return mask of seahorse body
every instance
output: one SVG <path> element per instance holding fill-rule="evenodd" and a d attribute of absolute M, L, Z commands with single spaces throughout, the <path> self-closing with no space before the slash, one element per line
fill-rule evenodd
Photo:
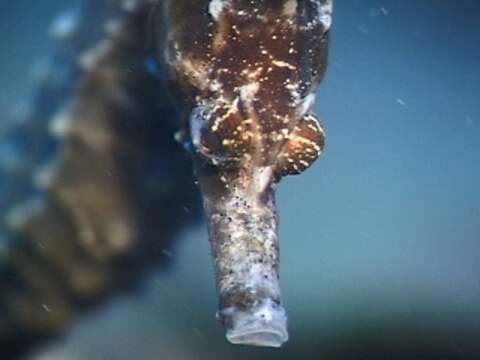
<path fill-rule="evenodd" d="M 325 71 L 332 6 L 331 1 L 311 0 L 205 0 L 191 1 L 173 0 L 164 2 L 160 10 L 160 21 L 165 24 L 161 32 L 159 57 L 166 65 L 171 81 L 182 95 L 186 128 L 195 153 L 195 163 L 208 220 L 211 246 L 214 257 L 220 300 L 219 316 L 227 329 L 227 338 L 234 343 L 270 346 L 279 346 L 287 339 L 285 310 L 281 306 L 278 272 L 277 216 L 274 203 L 274 185 L 286 174 L 297 174 L 308 168 L 319 155 L 324 145 L 324 132 L 311 108 L 314 101 L 314 93 Z"/>
<path fill-rule="evenodd" d="M 18 354 L 29 350 L 29 346 L 63 333 L 80 314 L 106 297 L 123 290 L 134 291 L 145 269 L 155 265 L 165 265 L 171 262 L 168 250 L 172 247 L 172 235 L 186 223 L 196 218 L 198 206 L 197 190 L 193 179 L 190 159 L 173 137 L 176 127 L 176 114 L 163 86 L 144 64 L 150 55 L 148 47 L 148 21 L 154 2 L 146 0 L 82 0 L 78 8 L 58 19 L 51 28 L 56 43 L 55 52 L 42 70 L 38 86 L 24 112 L 17 117 L 2 121 L 0 163 L 1 190 L 0 213 L 0 345 L 2 359 L 17 358 Z"/>

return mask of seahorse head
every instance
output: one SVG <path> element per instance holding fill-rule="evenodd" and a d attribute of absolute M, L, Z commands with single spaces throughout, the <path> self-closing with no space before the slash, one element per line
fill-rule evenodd
<path fill-rule="evenodd" d="M 249 169 L 270 168 L 278 180 L 282 175 L 299 173 L 311 165 L 321 152 L 324 144 L 324 133 L 311 108 L 315 97 L 314 93 L 324 73 L 326 65 L 328 34 L 330 26 L 332 5 L 330 0 L 177 0 L 163 2 L 163 19 L 166 23 L 165 58 L 171 77 L 179 87 L 191 110 L 188 117 L 190 138 L 196 152 L 213 165 L 227 169 Z"/>
<path fill-rule="evenodd" d="M 281 305 L 279 282 L 279 248 L 277 232 L 278 219 L 275 204 L 275 184 L 283 175 L 299 173 L 311 165 L 321 152 L 324 142 L 324 133 L 311 109 L 316 88 L 322 77 L 326 66 L 327 35 L 331 20 L 331 0 L 167 0 L 162 3 L 165 39 L 160 56 L 164 59 L 172 82 L 185 100 L 184 107 L 189 110 L 185 122 L 189 139 L 195 152 L 195 166 L 205 209 L 219 295 L 219 317 L 227 330 L 227 338 L 233 343 L 278 347 L 288 339 L 285 311 Z"/>

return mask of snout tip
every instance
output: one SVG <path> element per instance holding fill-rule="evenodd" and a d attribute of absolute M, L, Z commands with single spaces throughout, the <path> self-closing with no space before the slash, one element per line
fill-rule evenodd
<path fill-rule="evenodd" d="M 232 307 L 223 310 L 221 315 L 226 326 L 226 337 L 229 342 L 233 344 L 237 344 L 254 346 L 279 348 L 288 340 L 287 323 L 287 318 L 285 310 L 281 306 L 274 303 L 270 300 L 266 300 L 250 309 L 240 309 Z"/>

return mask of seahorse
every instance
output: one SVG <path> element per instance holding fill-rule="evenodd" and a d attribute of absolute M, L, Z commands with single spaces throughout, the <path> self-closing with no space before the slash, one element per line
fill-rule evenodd
<path fill-rule="evenodd" d="M 172 136 L 179 129 L 176 137 L 191 153 L 206 212 L 220 298 L 219 318 L 226 326 L 228 339 L 234 343 L 279 347 L 287 339 L 286 316 L 281 303 L 278 281 L 278 244 L 274 189 L 282 176 L 303 172 L 323 150 L 324 132 L 311 110 L 315 90 L 325 71 L 332 2 L 311 0 L 225 1 L 209 0 L 82 0 L 80 8 L 57 19 L 51 31 L 59 46 L 40 79 L 40 84 L 29 110 L 1 128 L 2 145 L 17 157 L 0 157 L 0 173 L 4 179 L 0 217 L 5 218 L 0 253 L 0 347 L 5 358 L 27 350 L 27 346 L 63 333 L 77 315 L 120 289 L 133 289 L 144 268 L 170 262 L 164 251 L 170 248 L 173 233 L 196 218 L 199 201 L 192 176 L 191 161 Z M 153 68 L 148 39 L 155 39 L 157 67 Z M 177 109 L 173 108 L 172 97 L 177 100 Z"/>
<path fill-rule="evenodd" d="M 278 347 L 288 339 L 286 314 L 281 302 L 279 282 L 279 246 L 277 232 L 278 218 L 275 206 L 275 187 L 283 176 L 300 173 L 309 167 L 321 153 L 325 142 L 325 132 L 312 108 L 316 90 L 326 69 L 329 30 L 331 25 L 332 5 L 331 0 L 217 0 L 201 1 L 174 0 L 163 2 L 157 11 L 158 33 L 158 58 L 165 66 L 170 82 L 175 89 L 183 110 L 184 131 L 180 138 L 191 146 L 207 219 L 219 298 L 218 317 L 226 328 L 226 336 L 230 343 Z"/>

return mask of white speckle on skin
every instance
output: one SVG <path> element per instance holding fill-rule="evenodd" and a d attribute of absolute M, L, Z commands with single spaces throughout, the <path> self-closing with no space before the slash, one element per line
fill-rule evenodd
<path fill-rule="evenodd" d="M 308 168 L 310 164 L 306 161 L 304 160 L 299 160 L 299 163 L 306 168 Z"/>
<path fill-rule="evenodd" d="M 273 60 L 272 63 L 274 66 L 281 67 L 285 67 L 291 70 L 296 70 L 296 67 L 293 65 L 289 63 L 283 61 L 277 60 Z"/>
<path fill-rule="evenodd" d="M 299 107 L 298 112 L 298 116 L 300 117 L 307 113 L 312 107 L 315 102 L 315 95 L 316 94 L 312 93 L 308 95 L 302 100 L 302 102 Z"/>
<path fill-rule="evenodd" d="M 273 175 L 273 171 L 271 167 L 261 167 L 256 171 L 255 182 L 256 190 L 259 194 L 263 193 L 272 182 Z"/>
<path fill-rule="evenodd" d="M 223 84 L 219 81 L 216 79 L 213 79 L 209 85 L 210 90 L 214 92 L 217 92 L 222 93 L 223 91 Z"/>
<path fill-rule="evenodd" d="M 289 0 L 284 4 L 283 11 L 283 15 L 290 17 L 293 17 L 296 13 L 297 7 L 298 5 L 297 0 Z"/>
<path fill-rule="evenodd" d="M 245 102 L 248 104 L 252 102 L 255 98 L 255 96 L 259 89 L 259 84 L 256 82 L 254 82 L 240 87 L 240 98 Z"/>
<path fill-rule="evenodd" d="M 318 4 L 318 16 L 319 20 L 323 25 L 326 31 L 331 28 L 332 20 L 333 4 L 332 0 L 328 0 L 323 3 L 319 0 L 316 0 Z"/>
<path fill-rule="evenodd" d="M 211 0 L 209 4 L 209 12 L 215 20 L 219 20 L 218 19 L 221 13 L 224 9 L 225 5 L 227 5 L 227 1 L 225 0 Z"/>
<path fill-rule="evenodd" d="M 56 114 L 53 118 L 49 124 L 49 131 L 54 137 L 58 138 L 62 138 L 66 136 L 71 132 L 73 123 L 73 119 L 67 115 L 66 111 L 61 111 Z"/>
<path fill-rule="evenodd" d="M 293 100 L 293 106 L 296 106 L 300 100 L 300 95 L 298 91 L 299 87 L 299 84 L 297 83 L 289 83 L 285 86 L 286 88 L 286 89 L 290 91 L 291 96 Z"/>
<path fill-rule="evenodd" d="M 238 106 L 239 98 L 237 97 L 231 104 L 225 101 L 223 98 L 219 98 L 214 108 L 216 110 L 220 108 L 226 108 L 228 109 L 226 113 L 222 116 L 218 117 L 216 117 L 214 122 L 212 126 L 211 127 L 211 131 L 216 132 L 225 119 L 226 119 L 237 112 L 238 112 Z"/>

